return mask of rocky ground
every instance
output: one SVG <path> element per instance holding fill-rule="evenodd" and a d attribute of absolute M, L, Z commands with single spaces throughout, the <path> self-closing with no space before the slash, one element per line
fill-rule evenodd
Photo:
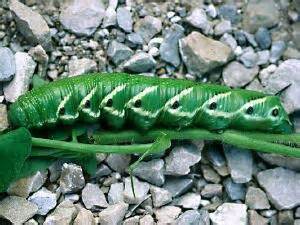
<path fill-rule="evenodd" d="M 298 132 L 300 121 L 296 111 L 300 109 L 300 4 L 299 0 L 249 0 L 247 4 L 241 0 L 177 0 L 173 1 L 127 0 L 25 0 L 21 2 L 1 0 L 0 5 L 0 117 L 0 130 L 7 129 L 7 105 L 24 93 L 41 78 L 48 81 L 95 71 L 103 72 L 124 71 L 144 74 L 148 76 L 175 77 L 179 79 L 196 79 L 202 82 L 212 82 L 274 94 L 288 85 L 292 84 L 282 95 L 282 100 L 287 111 L 293 114 Z M 88 177 L 79 165 L 58 161 L 46 171 L 41 171 L 30 177 L 16 181 L 0 199 L 1 224 L 7 223 L 32 225 L 39 224 L 85 224 L 105 224 L 148 225 L 152 224 L 245 225 L 300 225 L 300 182 L 300 160 L 250 152 L 232 147 L 200 142 L 177 143 L 161 158 L 141 163 L 135 173 L 135 187 L 137 198 L 133 198 L 127 169 L 132 160 L 131 155 L 99 155 L 97 172 L 94 177 Z"/>

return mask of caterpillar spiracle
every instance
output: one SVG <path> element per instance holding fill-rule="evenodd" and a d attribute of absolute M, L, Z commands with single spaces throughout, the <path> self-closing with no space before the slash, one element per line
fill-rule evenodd
<path fill-rule="evenodd" d="M 233 89 L 223 86 L 208 84 L 201 84 L 193 81 L 173 79 L 163 79 L 138 75 L 131 75 L 123 73 L 113 73 L 109 74 L 90 74 L 58 80 L 28 92 L 11 105 L 9 112 L 9 118 L 13 127 L 37 128 L 52 127 L 58 124 L 66 124 L 71 125 L 78 121 L 92 123 L 98 122 L 114 129 L 119 129 L 127 126 L 143 130 L 160 127 L 164 127 L 180 129 L 187 127 L 199 127 L 214 130 L 236 129 L 241 130 L 254 130 L 275 133 L 291 133 L 293 128 L 292 124 L 280 101 L 279 97 L 242 89 Z"/>

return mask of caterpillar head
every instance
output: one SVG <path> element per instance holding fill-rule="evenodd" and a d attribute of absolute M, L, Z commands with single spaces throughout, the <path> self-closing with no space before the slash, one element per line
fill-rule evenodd
<path fill-rule="evenodd" d="M 240 111 L 239 115 L 237 119 L 239 126 L 246 129 L 267 131 L 277 133 L 291 133 L 293 130 L 293 126 L 289 119 L 288 115 L 281 104 L 280 99 L 276 96 L 266 96 L 268 97 L 261 98 L 251 101 L 243 106 Z"/>

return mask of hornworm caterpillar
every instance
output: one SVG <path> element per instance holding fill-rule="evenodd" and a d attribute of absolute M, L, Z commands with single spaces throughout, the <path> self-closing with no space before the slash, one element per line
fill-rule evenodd
<path fill-rule="evenodd" d="M 211 130 L 224 130 L 228 128 L 239 130 L 254 130 L 275 133 L 292 133 L 292 125 L 278 97 L 267 95 L 257 92 L 239 89 L 233 89 L 223 86 L 207 84 L 201 84 L 192 81 L 172 79 L 162 79 L 122 73 L 114 73 L 110 74 L 91 74 L 59 80 L 31 91 L 22 96 L 10 107 L 9 118 L 13 127 L 39 128 L 53 126 L 60 124 L 72 124 L 78 121 L 93 123 L 98 121 L 105 124 L 114 129 L 118 129 L 128 126 L 143 130 L 160 127 L 176 128 L 193 127 L 199 127 Z"/>

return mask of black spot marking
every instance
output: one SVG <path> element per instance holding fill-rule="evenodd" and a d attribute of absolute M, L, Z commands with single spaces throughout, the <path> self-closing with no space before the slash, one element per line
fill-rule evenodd
<path fill-rule="evenodd" d="M 107 103 L 106 101 L 106 106 L 108 107 L 112 107 L 113 105 L 113 100 L 112 99 L 108 99 Z"/>
<path fill-rule="evenodd" d="M 279 110 L 276 108 L 272 110 L 272 116 L 276 117 L 277 116 L 279 115 Z"/>
<path fill-rule="evenodd" d="M 209 106 L 210 111 L 211 110 L 215 110 L 217 107 L 217 103 L 216 102 L 212 102 Z"/>
<path fill-rule="evenodd" d="M 179 107 L 179 103 L 180 102 L 176 101 L 172 104 L 171 108 L 172 106 L 172 109 L 177 109 Z"/>
<path fill-rule="evenodd" d="M 64 107 L 63 107 L 59 109 L 59 115 L 64 115 L 66 110 L 65 109 Z"/>
<path fill-rule="evenodd" d="M 246 113 L 250 115 L 253 114 L 254 108 L 253 110 L 253 106 L 252 108 L 251 106 L 247 108 Z"/>
<path fill-rule="evenodd" d="M 85 103 L 84 107 L 86 108 L 90 108 L 91 107 L 91 103 L 90 100 L 87 100 Z"/>
<path fill-rule="evenodd" d="M 139 99 L 135 101 L 134 106 L 134 107 L 139 108 L 141 107 L 142 103 L 140 99 Z"/>

